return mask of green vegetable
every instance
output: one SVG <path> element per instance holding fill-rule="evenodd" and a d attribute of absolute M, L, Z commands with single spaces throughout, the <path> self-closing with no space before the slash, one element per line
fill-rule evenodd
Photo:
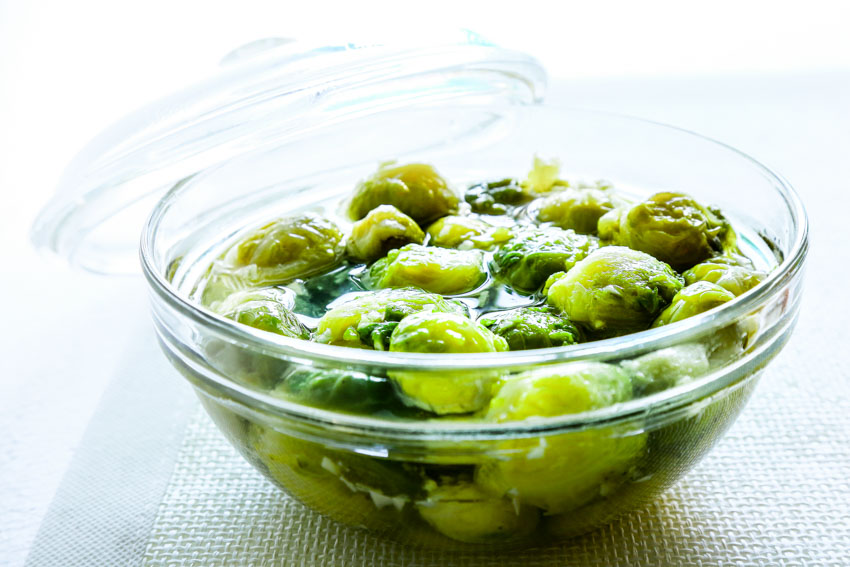
<path fill-rule="evenodd" d="M 274 480 L 304 503 L 322 512 L 329 513 L 336 519 L 355 525 L 393 524 L 399 520 L 399 512 L 413 508 L 411 503 L 424 497 L 422 471 L 416 466 L 329 448 L 281 433 L 271 428 L 252 423 L 247 436 L 248 447 Z"/>
<path fill-rule="evenodd" d="M 486 278 L 482 252 L 475 250 L 457 250 L 423 246 L 412 244 L 393 251 L 372 265 L 363 281 L 371 288 L 384 288 L 414 286 L 430 292 L 446 295 L 462 294 L 478 287 Z"/>
<path fill-rule="evenodd" d="M 428 227 L 427 231 L 430 236 L 430 245 L 449 248 L 469 249 L 473 248 L 488 249 L 496 245 L 507 241 L 512 237 L 511 230 L 503 226 L 493 226 L 473 216 L 459 216 L 451 215 L 440 219 Z"/>
<path fill-rule="evenodd" d="M 433 480 L 426 483 L 427 499 L 416 503 L 420 515 L 439 532 L 455 540 L 473 543 L 499 542 L 525 536 L 532 532 L 537 525 L 540 513 L 532 507 L 516 505 L 507 498 L 496 498 L 484 492 L 473 483 L 462 481 L 437 485 Z"/>
<path fill-rule="evenodd" d="M 556 159 L 547 161 L 535 156 L 533 162 L 532 168 L 522 185 L 524 189 L 532 194 L 543 194 L 558 188 L 567 187 L 569 183 L 559 178 L 560 162 Z"/>
<path fill-rule="evenodd" d="M 455 211 L 458 205 L 458 198 L 448 186 L 445 180 L 429 165 L 418 163 L 397 166 L 391 163 L 381 165 L 375 174 L 357 186 L 349 204 L 348 213 L 352 220 L 362 219 L 372 210 L 381 205 L 392 205 L 405 214 L 421 224 L 426 223 Z"/>
<path fill-rule="evenodd" d="M 464 200 L 470 205 L 472 212 L 490 215 L 505 215 L 510 211 L 513 205 L 519 205 L 529 201 L 531 197 L 516 180 L 508 178 L 502 180 L 477 184 L 468 188 L 464 195 Z"/>
<path fill-rule="evenodd" d="M 520 502 L 541 508 L 548 514 L 565 513 L 609 494 L 627 479 L 644 448 L 646 440 L 645 434 L 627 435 L 615 428 L 600 428 L 551 436 L 538 436 L 504 442 L 502 449 L 512 456 L 506 460 L 496 460 L 480 466 L 475 475 L 475 482 L 491 494 L 516 498 Z M 504 385 L 491 401 L 486 418 L 498 422 L 507 422 L 577 413 L 605 407 L 632 399 L 632 385 L 628 375 L 616 365 L 592 362 L 575 362 L 537 369 L 504 380 Z"/>
<path fill-rule="evenodd" d="M 685 194 L 665 192 L 655 194 L 646 200 L 631 207 L 612 210 L 599 219 L 598 226 L 599 236 L 604 242 L 627 247 L 648 253 L 679 271 L 685 270 L 713 256 L 737 250 L 735 233 L 730 225 L 718 210 L 704 207 Z"/>
<path fill-rule="evenodd" d="M 375 326 L 386 323 L 396 323 L 409 314 L 424 310 L 464 315 L 466 311 L 464 306 L 454 301 L 449 301 L 438 295 L 425 292 L 420 289 L 410 288 L 399 288 L 360 293 L 356 296 L 333 307 L 319 320 L 315 334 L 315 338 L 318 342 L 349 347 L 387 349 L 389 342 L 387 338 L 386 327 L 380 329 Z"/>
<path fill-rule="evenodd" d="M 414 220 L 391 205 L 381 205 L 372 210 L 362 219 L 354 223 L 346 248 L 347 253 L 350 257 L 363 262 L 370 262 L 383 256 L 390 250 L 411 243 L 421 244 L 426 236 Z"/>
<path fill-rule="evenodd" d="M 580 341 L 581 334 L 578 328 L 566 317 L 547 307 L 525 307 L 512 310 L 487 314 L 478 321 L 496 334 L 504 338 L 508 343 L 510 350 L 521 350 L 554 347 L 572 344 Z"/>
<path fill-rule="evenodd" d="M 739 255 L 731 255 L 729 256 L 719 256 L 701 263 L 684 272 L 683 276 L 687 285 L 702 281 L 713 283 L 727 290 L 736 296 L 741 295 L 754 287 L 764 279 L 765 274 L 755 269 L 748 259 Z"/>
<path fill-rule="evenodd" d="M 439 353 L 483 353 L 505 351 L 509 348 L 504 340 L 481 325 L 461 315 L 428 311 L 422 311 L 408 316 L 401 320 L 391 336 L 389 351 L 394 352 Z M 454 372 L 449 373 L 394 371 L 389 376 L 394 380 L 405 403 L 440 414 L 473 412 L 487 405 L 496 376 L 488 371 Z"/>
<path fill-rule="evenodd" d="M 343 246 L 343 234 L 333 222 L 313 214 L 303 214 L 275 220 L 253 231 L 233 245 L 222 257 L 213 264 L 203 290 L 202 304 L 210 306 L 222 300 L 235 291 L 251 288 L 285 284 L 297 279 L 312 276 L 328 271 L 342 260 Z"/>
<path fill-rule="evenodd" d="M 621 367 L 632 376 L 635 397 L 651 394 L 692 380 L 697 377 L 706 374 L 709 370 L 709 364 L 706 345 L 697 343 L 674 346 L 649 353 L 631 360 L 626 360 L 620 363 Z"/>
<path fill-rule="evenodd" d="M 577 234 L 573 231 L 551 227 L 530 229 L 519 232 L 514 238 L 500 247 L 494 254 L 492 265 L 493 274 L 518 291 L 526 293 L 534 292 L 554 273 L 571 269 L 574 265 L 598 247 L 598 242 L 595 237 Z"/>
<path fill-rule="evenodd" d="M 594 187 L 569 187 L 561 191 L 552 193 L 540 199 L 538 204 L 530 206 L 536 210 L 537 221 L 550 222 L 557 227 L 574 230 L 579 233 L 588 234 L 596 234 L 598 219 L 624 202 L 605 185 Z"/>
<path fill-rule="evenodd" d="M 238 291 L 230 295 L 223 301 L 216 304 L 216 311 L 222 315 L 245 325 L 292 338 L 309 339 L 309 332 L 286 306 L 292 304 L 292 297 L 282 290 L 275 288 L 261 288 Z"/>
<path fill-rule="evenodd" d="M 652 326 L 657 327 L 676 322 L 713 309 L 736 298 L 734 294 L 715 284 L 703 281 L 699 281 L 683 288 L 674 296 L 670 305 L 661 313 Z"/>
<path fill-rule="evenodd" d="M 553 275 L 547 283 L 545 291 L 549 304 L 561 310 L 574 322 L 580 323 L 595 331 L 633 332 L 647 328 L 682 287 L 682 279 L 669 266 L 645 253 L 622 247 L 610 246 L 598 249 L 579 262 L 568 273 Z"/>
<path fill-rule="evenodd" d="M 378 413 L 409 414 L 400 403 L 391 383 L 386 379 L 367 375 L 360 372 L 341 370 L 322 370 L 305 367 L 298 367 L 282 380 L 272 393 L 303 404 L 315 407 L 338 410 L 367 415 L 373 415 Z"/>

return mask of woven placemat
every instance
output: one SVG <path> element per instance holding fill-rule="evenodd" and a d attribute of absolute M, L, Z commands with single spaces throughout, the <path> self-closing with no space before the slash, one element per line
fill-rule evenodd
<path fill-rule="evenodd" d="M 712 453 L 681 482 L 651 506 L 623 517 L 601 530 L 558 546 L 511 553 L 486 554 L 446 553 L 405 547 L 338 524 L 313 513 L 277 490 L 236 453 L 199 408 L 190 423 L 174 471 L 158 511 L 144 557 L 145 566 L 327 565 L 364 566 L 422 566 L 677 565 L 687 566 L 750 565 L 850 565 L 850 444 L 845 436 L 850 430 L 850 385 L 842 390 L 811 388 L 814 378 L 802 382 L 790 366 L 780 363 L 771 368 L 739 420 Z M 799 361 L 792 345 L 781 359 Z"/>

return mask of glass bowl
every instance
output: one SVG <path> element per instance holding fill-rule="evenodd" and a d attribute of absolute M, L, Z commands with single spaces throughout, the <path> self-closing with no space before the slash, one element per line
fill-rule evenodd
<path fill-rule="evenodd" d="M 535 105 L 495 110 L 447 102 L 359 116 L 289 142 L 267 144 L 180 181 L 156 205 L 142 232 L 141 261 L 150 289 L 155 326 L 162 348 L 172 363 L 190 382 L 215 423 L 245 458 L 290 496 L 328 517 L 404 543 L 444 548 L 517 547 L 543 544 L 587 532 L 652 499 L 692 468 L 713 446 L 739 414 L 767 366 L 787 342 L 797 318 L 807 241 L 806 217 L 798 197 L 783 179 L 747 156 L 721 143 L 669 126 L 603 113 Z M 349 349 L 290 339 L 240 326 L 205 309 L 189 298 L 194 286 L 214 255 L 244 229 L 261 221 L 342 198 L 380 162 L 390 159 L 429 162 L 460 188 L 468 181 L 516 176 L 527 170 L 534 155 L 561 158 L 565 175 L 610 180 L 615 187 L 639 196 L 665 190 L 683 191 L 726 212 L 738 231 L 744 251 L 770 274 L 760 285 L 720 308 L 674 324 L 626 336 L 564 347 L 481 355 L 430 355 Z M 309 407 L 273 394 L 275 378 L 294 369 L 338 369 L 380 377 L 402 370 L 437 376 L 473 370 L 503 377 L 573 361 L 600 361 L 627 365 L 664 350 L 695 344 L 707 345 L 711 370 L 698 378 L 634 400 L 590 412 L 507 423 L 486 423 L 470 419 L 398 420 Z M 506 487 L 502 496 L 480 489 L 493 467 L 511 471 L 540 494 L 530 503 Z M 451 143 L 432 144 L 441 131 Z M 551 492 L 560 495 L 556 506 L 546 499 Z"/>

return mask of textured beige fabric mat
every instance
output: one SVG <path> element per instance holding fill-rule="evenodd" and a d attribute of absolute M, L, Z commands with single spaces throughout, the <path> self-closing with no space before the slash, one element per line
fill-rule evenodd
<path fill-rule="evenodd" d="M 271 565 L 420 566 L 457 565 L 510 566 L 589 565 L 593 566 L 658 565 L 708 566 L 731 565 L 850 565 L 850 404 L 850 384 L 834 384 L 834 377 L 796 372 L 784 362 L 806 366 L 806 354 L 797 350 L 793 341 L 763 379 L 741 417 L 720 444 L 697 468 L 659 501 L 596 532 L 560 546 L 506 554 L 478 555 L 412 550 L 339 525 L 311 512 L 278 491 L 235 452 L 201 410 L 192 419 L 145 552 L 145 566 L 264 566 Z"/>

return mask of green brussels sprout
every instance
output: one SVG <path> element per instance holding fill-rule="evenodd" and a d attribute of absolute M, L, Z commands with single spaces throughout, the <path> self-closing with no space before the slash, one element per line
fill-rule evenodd
<path fill-rule="evenodd" d="M 381 205 L 392 205 L 421 224 L 426 223 L 455 211 L 459 202 L 458 198 L 445 181 L 430 165 L 417 163 L 397 166 L 391 163 L 380 165 L 377 172 L 357 186 L 348 208 L 348 214 L 352 220 L 362 219 L 372 210 Z"/>
<path fill-rule="evenodd" d="M 286 284 L 298 278 L 304 278 L 328 271 L 341 261 L 344 248 L 342 243 L 343 234 L 333 222 L 314 214 L 302 214 L 295 216 L 278 219 L 262 226 L 237 242 L 212 266 L 203 290 L 201 300 L 204 305 L 209 306 L 224 299 L 233 292 L 247 288 Z"/>
<path fill-rule="evenodd" d="M 505 351 L 509 348 L 504 339 L 492 333 L 481 325 L 461 315 L 431 311 L 420 311 L 402 319 L 392 334 L 389 348 L 391 352 L 438 353 L 483 353 Z M 396 384 L 403 401 L 409 405 L 440 414 L 473 412 L 485 407 L 491 395 L 491 388 L 497 376 L 487 371 L 456 372 L 450 373 L 392 371 L 390 376 Z"/>
<path fill-rule="evenodd" d="M 686 194 L 664 192 L 655 194 L 646 200 L 629 208 L 613 209 L 598 220 L 598 235 L 604 242 L 627 247 L 647 253 L 668 264 L 678 271 L 684 271 L 715 255 L 737 250 L 735 233 L 730 225 L 718 210 L 704 207 Z"/>
<path fill-rule="evenodd" d="M 559 179 L 560 165 L 559 160 L 555 159 L 548 161 L 543 160 L 535 156 L 533 162 L 532 168 L 522 185 L 525 190 L 532 194 L 542 194 L 547 193 L 558 188 L 563 188 L 569 186 L 565 180 Z"/>
<path fill-rule="evenodd" d="M 411 243 L 421 244 L 424 240 L 425 234 L 414 220 L 391 205 L 381 205 L 372 210 L 362 219 L 354 223 L 346 248 L 348 256 L 359 261 L 370 262 L 384 256 L 390 250 Z"/>
<path fill-rule="evenodd" d="M 473 483 L 461 481 L 445 484 L 437 484 L 433 479 L 424 483 L 428 498 L 415 504 L 421 517 L 439 532 L 455 540 L 471 543 L 501 542 L 507 540 L 518 539 L 531 533 L 539 522 L 539 512 L 531 506 L 515 506 L 511 500 L 504 498 L 496 498 L 486 493 Z"/>
<path fill-rule="evenodd" d="M 342 346 L 386 350 L 389 345 L 389 338 L 397 323 L 409 314 L 424 310 L 466 315 L 466 308 L 458 302 L 447 300 L 439 295 L 425 292 L 415 288 L 399 288 L 360 293 L 353 297 L 334 306 L 320 318 L 314 337 L 317 342 Z"/>
<path fill-rule="evenodd" d="M 479 466 L 474 481 L 488 492 L 497 496 L 510 496 L 520 502 L 541 508 L 548 514 L 565 513 L 609 494 L 628 479 L 645 447 L 646 434 L 636 434 L 609 427 L 549 436 L 520 439 L 505 442 L 499 451 L 512 455 L 504 460 L 495 460 Z M 494 395 L 486 414 L 487 419 L 498 422 L 509 422 L 533 418 L 558 416 L 588 411 L 627 401 L 632 398 L 632 385 L 628 374 L 615 365 L 595 362 L 574 362 L 529 371 L 504 380 L 503 387 Z"/>
<path fill-rule="evenodd" d="M 521 350 L 554 347 L 572 344 L 580 341 L 581 334 L 578 328 L 565 316 L 548 307 L 524 307 L 516 309 L 487 314 L 478 321 L 494 333 L 504 338 L 508 343 L 510 350 Z"/>
<path fill-rule="evenodd" d="M 541 222 L 550 222 L 561 229 L 571 229 L 584 234 L 596 234 L 598 221 L 602 216 L 617 207 L 622 205 L 624 201 L 616 196 L 607 186 L 597 187 L 569 187 L 561 191 L 553 193 L 539 199 L 537 203 L 530 205 L 536 212 L 537 220 Z"/>
<path fill-rule="evenodd" d="M 303 367 L 299 367 L 289 373 L 271 393 L 277 396 L 314 407 L 337 410 L 369 415 L 387 414 L 391 416 L 411 416 L 410 410 L 400 402 L 391 382 L 384 378 L 370 376 L 361 372 L 329 369 L 325 370 Z"/>
<path fill-rule="evenodd" d="M 261 288 L 238 291 L 230 295 L 224 300 L 215 304 L 215 311 L 224 316 L 245 325 L 292 338 L 309 339 L 309 332 L 287 307 L 292 305 L 292 297 L 284 291 L 276 288 Z"/>
<path fill-rule="evenodd" d="M 486 278 L 482 252 L 475 250 L 458 250 L 423 246 L 412 244 L 390 251 L 388 255 L 373 264 L 363 279 L 364 284 L 371 289 L 413 286 L 421 288 L 427 291 L 444 295 L 457 295 L 473 290 L 483 283 Z"/>
<path fill-rule="evenodd" d="M 511 210 L 511 206 L 519 205 L 529 201 L 531 197 L 516 180 L 508 178 L 500 181 L 480 183 L 469 187 L 464 195 L 464 200 L 470 205 L 472 212 L 490 215 L 505 215 Z"/>
<path fill-rule="evenodd" d="M 328 448 L 281 433 L 271 428 L 252 423 L 247 433 L 247 445 L 253 453 L 252 460 L 257 460 L 273 480 L 306 504 L 341 521 L 358 526 L 392 525 L 400 520 L 399 513 L 407 509 L 413 511 L 412 503 L 424 497 L 422 470 L 415 466 Z"/>
<path fill-rule="evenodd" d="M 703 280 L 684 287 L 674 296 L 670 305 L 663 310 L 651 327 L 657 327 L 683 320 L 689 317 L 708 311 L 734 299 L 735 295 L 729 291 L 715 284 Z"/>
<path fill-rule="evenodd" d="M 539 289 L 549 276 L 556 272 L 569 270 L 580 260 L 598 248 L 598 242 L 595 237 L 577 234 L 573 231 L 551 227 L 529 229 L 520 232 L 511 240 L 499 247 L 496 251 L 491 265 L 494 275 L 518 291 L 529 293 Z"/>
<path fill-rule="evenodd" d="M 666 264 L 645 253 L 618 246 L 609 246 L 598 249 L 579 262 L 568 273 L 552 275 L 544 290 L 549 304 L 561 310 L 574 322 L 580 323 L 595 331 L 631 332 L 646 329 L 682 287 L 682 279 Z"/>
<path fill-rule="evenodd" d="M 475 217 L 469 216 L 457 216 L 453 215 L 441 218 L 429 226 L 427 231 L 430 236 L 430 245 L 447 248 L 469 249 L 473 248 L 482 249 L 487 249 L 510 240 L 512 236 L 511 230 L 503 226 L 494 226 Z"/>
<path fill-rule="evenodd" d="M 652 394 L 692 380 L 707 373 L 710 369 L 706 345 L 696 343 L 675 346 L 652 352 L 634 359 L 621 361 L 620 366 L 631 375 L 635 397 Z"/>
<path fill-rule="evenodd" d="M 690 285 L 700 281 L 706 281 L 717 285 L 738 296 L 753 288 L 765 278 L 766 274 L 754 269 L 753 265 L 747 258 L 737 255 L 719 256 L 696 265 L 683 273 L 686 285 Z"/>

